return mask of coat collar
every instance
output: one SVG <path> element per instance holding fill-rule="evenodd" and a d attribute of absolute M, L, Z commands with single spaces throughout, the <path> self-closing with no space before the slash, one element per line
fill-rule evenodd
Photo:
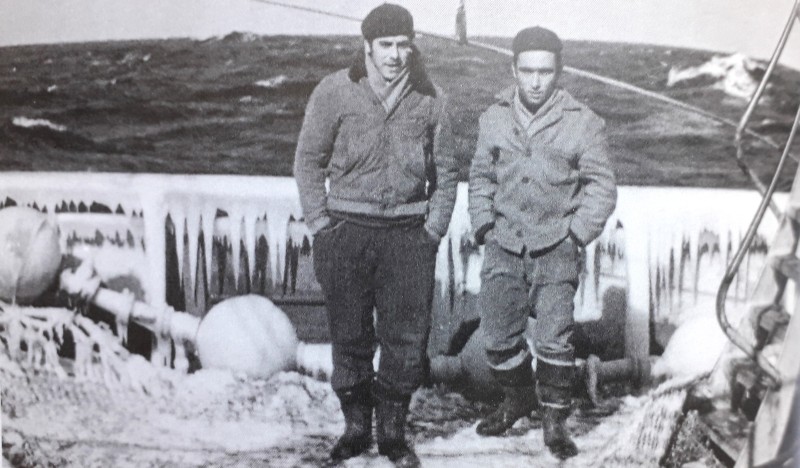
<path fill-rule="evenodd" d="M 529 138 L 546 128 L 551 126 L 561 120 L 565 111 L 579 111 L 581 108 L 581 104 L 574 100 L 570 94 L 562 89 L 558 88 L 553 95 L 550 103 L 544 104 L 547 106 L 546 113 L 542 115 L 537 114 L 529 128 L 524 128 L 523 124 L 516 118 L 513 106 L 516 90 L 516 86 L 511 86 L 501 91 L 495 96 L 498 100 L 498 105 L 508 110 L 508 117 L 514 124 L 515 134 L 523 136 L 525 135 Z"/>
<path fill-rule="evenodd" d="M 557 100 L 555 108 L 557 107 L 565 110 L 574 111 L 581 110 L 582 105 L 578 102 L 567 92 L 561 88 L 557 88 L 552 98 Z M 498 92 L 495 96 L 501 106 L 511 106 L 513 102 L 516 90 L 516 86 L 512 85 Z"/>
<path fill-rule="evenodd" d="M 427 96 L 433 97 L 437 97 L 438 94 L 435 86 L 429 78 L 419 51 L 413 44 L 409 65 L 409 81 L 411 85 L 411 89 Z M 357 83 L 363 78 L 367 76 L 365 51 L 361 48 L 358 52 L 348 70 L 348 77 L 352 82 Z"/>

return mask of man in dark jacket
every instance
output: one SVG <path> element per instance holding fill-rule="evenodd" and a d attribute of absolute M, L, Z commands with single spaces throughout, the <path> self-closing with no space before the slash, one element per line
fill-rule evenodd
<path fill-rule="evenodd" d="M 410 398 L 424 378 L 433 289 L 435 258 L 440 239 L 447 231 L 456 196 L 457 168 L 441 91 L 430 82 L 414 43 L 413 19 L 407 9 L 385 3 L 371 11 L 362 24 L 364 48 L 351 67 L 325 77 L 311 95 L 298 143 L 294 169 L 306 222 L 314 236 L 314 268 L 326 299 L 333 353 L 332 386 L 340 401 L 346 424 L 345 432 L 331 451 L 331 457 L 337 461 L 358 455 L 370 448 L 374 405 L 378 450 L 400 466 L 416 466 L 420 463 L 404 434 Z M 381 347 L 377 377 L 372 364 L 377 344 Z"/>
<path fill-rule="evenodd" d="M 538 405 L 542 406 L 544 441 L 551 451 L 561 459 L 576 455 L 577 449 L 564 424 L 570 411 L 574 361 L 574 353 L 571 341 L 573 330 L 573 305 L 584 246 L 599 236 L 615 206 L 616 187 L 602 120 L 557 85 L 561 69 L 561 41 L 552 31 L 536 27 L 522 30 L 513 41 L 515 86 L 499 94 L 498 101 L 481 116 L 478 143 L 470 171 L 469 208 L 477 242 L 486 244 L 479 301 L 488 362 L 495 377 L 505 390 L 505 397 L 500 407 L 477 426 L 477 432 L 484 435 L 500 435 L 523 416 L 528 416 Z M 536 377 L 532 370 L 532 356 L 524 335 L 529 314 L 536 317 L 535 337 Z"/>

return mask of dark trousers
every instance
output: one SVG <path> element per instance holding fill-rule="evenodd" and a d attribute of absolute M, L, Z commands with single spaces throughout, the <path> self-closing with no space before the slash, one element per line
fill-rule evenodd
<path fill-rule="evenodd" d="M 578 271 L 580 259 L 579 247 L 568 237 L 552 247 L 542 251 L 517 254 L 504 250 L 494 241 L 487 242 L 481 275 L 482 283 L 479 299 L 482 332 L 484 336 L 488 363 L 498 381 L 504 386 L 522 386 L 532 384 L 531 355 L 524 335 L 529 315 L 537 319 L 534 333 L 535 347 L 557 350 L 564 355 L 564 364 L 572 365 L 573 303 L 578 281 Z"/>
<path fill-rule="evenodd" d="M 335 391 L 343 391 L 374 378 L 373 361 L 376 345 L 380 345 L 380 357 L 377 378 L 378 385 L 400 396 L 410 396 L 422 383 L 427 366 L 426 347 L 430 328 L 435 260 L 438 244 L 431 240 L 421 223 L 408 226 L 380 227 L 367 227 L 347 221 L 335 221 L 331 227 L 317 233 L 314 240 L 314 268 L 325 297 L 332 343 L 333 363 L 332 386 Z"/>

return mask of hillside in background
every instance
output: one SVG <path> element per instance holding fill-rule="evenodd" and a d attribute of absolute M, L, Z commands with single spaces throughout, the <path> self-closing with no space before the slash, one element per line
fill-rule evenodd
<path fill-rule="evenodd" d="M 235 32 L 223 38 L 201 41 L 182 39 L 12 47 L 0 48 L 0 169 L 4 170 L 57 171 L 103 171 L 290 175 L 294 149 L 308 96 L 323 75 L 348 66 L 361 41 L 355 37 L 258 36 Z M 633 93 L 566 74 L 561 84 L 606 119 L 620 184 L 731 187 L 751 186 L 734 161 L 733 129 Z M 564 64 L 622 80 L 676 98 L 737 122 L 746 105 L 745 94 L 763 73 L 763 64 L 739 56 L 725 57 L 711 52 L 629 44 L 567 42 Z M 465 176 L 477 135 L 477 119 L 499 90 L 511 84 L 509 59 L 499 54 L 422 36 L 418 41 L 433 79 L 449 94 L 458 139 L 457 150 Z M 754 120 L 753 128 L 782 143 L 788 134 L 798 101 L 796 91 L 800 73 L 781 68 Z M 766 180 L 776 165 L 778 152 L 761 143 L 750 143 L 747 161 Z M 485 39 L 507 47 L 509 39 Z M 797 166 L 792 162 L 786 171 L 791 175 Z"/>

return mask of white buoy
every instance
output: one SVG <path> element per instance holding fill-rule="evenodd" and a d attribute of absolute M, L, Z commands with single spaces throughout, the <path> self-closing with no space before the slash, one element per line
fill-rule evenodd
<path fill-rule="evenodd" d="M 46 215 L 32 208 L 22 207 L 10 207 L 0 210 L 0 300 L 25 304 L 31 302 L 44 292 L 54 279 L 61 263 L 58 227 Z"/>
<path fill-rule="evenodd" d="M 203 319 L 197 331 L 196 344 L 201 363 L 204 368 L 224 369 L 242 372 L 252 376 L 269 377 L 282 370 L 290 370 L 295 368 L 298 343 L 297 335 L 292 324 L 286 315 L 268 299 L 261 296 L 247 295 L 228 299 L 214 306 Z"/>

